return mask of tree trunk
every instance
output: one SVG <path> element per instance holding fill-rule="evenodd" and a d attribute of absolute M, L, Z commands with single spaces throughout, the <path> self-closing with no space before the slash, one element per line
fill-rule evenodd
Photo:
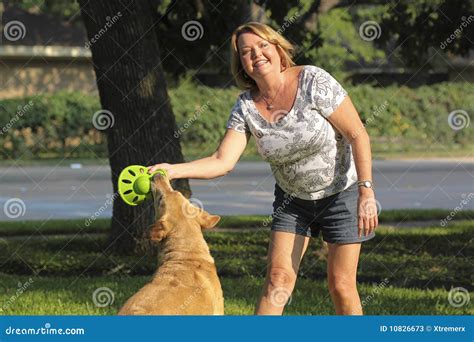
<path fill-rule="evenodd" d="M 107 123 L 95 121 L 106 133 L 114 193 L 117 194 L 117 182 L 119 174 L 123 168 L 131 164 L 150 165 L 162 162 L 175 163 L 183 162 L 179 139 L 173 135 L 177 128 L 167 93 L 167 88 L 161 64 L 156 30 L 153 29 L 159 19 L 154 8 L 146 0 L 107 0 L 95 1 L 79 0 L 83 20 L 86 28 L 93 59 L 104 120 L 108 119 Z M 151 200 L 133 208 L 126 204 L 117 196 L 113 208 L 109 250 L 120 253 L 142 253 L 150 250 L 150 245 L 146 235 L 149 225 L 155 220 Z M 172 185 L 187 197 L 191 196 L 188 180 L 178 180 Z"/>

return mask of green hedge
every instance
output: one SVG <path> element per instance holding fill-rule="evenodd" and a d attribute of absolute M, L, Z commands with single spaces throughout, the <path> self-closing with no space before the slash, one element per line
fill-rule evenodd
<path fill-rule="evenodd" d="M 0 100 L 0 152 L 3 159 L 15 159 L 21 157 L 23 159 L 41 157 L 52 157 L 68 155 L 78 157 L 92 157 L 96 154 L 106 156 L 105 138 L 100 131 L 96 130 L 92 123 L 92 115 L 101 108 L 97 98 L 79 93 L 65 92 L 59 92 L 54 94 L 47 94 L 22 98 Z"/>
<path fill-rule="evenodd" d="M 459 130 L 453 130 L 448 124 L 448 114 L 455 110 L 462 110 L 471 115 L 474 111 L 474 102 L 469 100 L 468 94 L 474 93 L 474 85 L 470 83 L 442 83 L 430 86 L 425 86 L 414 89 L 394 86 L 383 88 L 375 88 L 368 85 L 348 86 L 347 89 L 363 120 L 371 137 L 373 150 L 378 151 L 405 151 L 422 150 L 437 145 L 443 148 L 467 147 L 471 141 L 473 124 Z M 55 94 L 48 94 L 22 98 L 0 100 L 0 143 L 3 159 L 47 157 L 68 156 L 76 157 L 107 156 L 105 136 L 93 127 L 92 120 L 93 114 L 101 108 L 97 97 L 78 93 L 60 92 Z M 180 135 L 183 148 L 197 147 L 202 150 L 215 149 L 225 131 L 225 125 L 232 107 L 239 92 L 237 88 L 221 89 L 199 86 L 188 80 L 182 80 L 178 87 L 169 90 L 171 101 L 178 125 L 175 135 Z"/>

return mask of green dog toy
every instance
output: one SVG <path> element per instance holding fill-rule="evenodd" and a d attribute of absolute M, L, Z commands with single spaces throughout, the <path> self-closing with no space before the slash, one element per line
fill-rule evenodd
<path fill-rule="evenodd" d="M 151 182 L 153 175 L 160 174 L 167 177 L 167 171 L 162 169 L 157 170 L 150 174 L 148 171 L 147 167 L 139 165 L 130 165 L 122 170 L 119 176 L 118 183 L 118 191 L 124 202 L 132 206 L 138 205 L 151 198 Z"/>

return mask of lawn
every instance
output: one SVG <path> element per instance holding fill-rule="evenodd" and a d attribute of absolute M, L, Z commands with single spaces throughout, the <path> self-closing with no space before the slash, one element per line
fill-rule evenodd
<path fill-rule="evenodd" d="M 36 226 L 19 223 L 2 225 L 0 229 L 0 309 L 6 315 L 41 314 L 49 315 L 62 314 L 96 315 L 115 314 L 124 301 L 148 281 L 156 266 L 157 260 L 153 257 L 122 256 L 105 253 L 107 221 L 96 222 L 86 234 L 77 221 L 53 221 L 41 226 L 35 234 L 27 233 L 26 227 Z M 440 315 L 473 314 L 472 303 L 461 305 L 451 305 L 448 297 L 450 289 L 459 287 L 472 290 L 472 276 L 474 223 L 467 219 L 473 212 L 465 212 L 446 227 L 438 226 L 393 228 L 394 224 L 380 226 L 376 238 L 363 246 L 359 269 L 359 290 L 366 314 L 379 315 L 413 314 Z M 206 233 L 206 238 L 216 262 L 224 292 L 226 315 L 251 315 L 261 289 L 266 265 L 265 261 L 269 235 L 268 230 L 258 226 L 258 217 L 224 217 L 220 227 L 254 227 L 244 231 L 222 231 L 218 229 Z M 320 240 L 315 238 L 310 245 L 301 267 L 296 289 L 286 310 L 286 314 L 299 315 L 310 314 L 315 315 L 334 314 L 325 283 L 325 258 L 319 251 L 321 246 Z M 113 303 L 104 307 L 95 305 L 92 298 L 95 290 L 106 287 L 110 290 L 109 299 L 113 297 Z M 386 218 L 407 217 L 411 220 L 421 217 L 434 219 L 435 215 L 396 212 L 386 212 Z M 10 231 L 23 232 L 23 236 Z"/>

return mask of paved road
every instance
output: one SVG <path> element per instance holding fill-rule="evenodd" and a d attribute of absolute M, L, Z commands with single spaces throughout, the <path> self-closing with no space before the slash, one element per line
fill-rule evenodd
<path fill-rule="evenodd" d="M 10 220 L 6 212 L 11 216 L 19 215 L 13 210 L 18 208 L 22 219 L 71 218 L 85 218 L 106 207 L 107 200 L 113 194 L 109 166 L 57 167 L 34 166 L 36 167 L 0 167 L 0 220 Z M 474 162 L 436 161 L 375 161 L 373 169 L 377 188 L 376 195 L 383 209 L 408 208 L 441 208 L 452 209 L 460 205 L 462 200 L 470 193 L 474 192 Z M 240 162 L 232 173 L 224 177 L 211 180 L 190 180 L 195 198 L 203 203 L 205 209 L 212 213 L 223 215 L 242 214 L 271 214 L 274 188 L 274 178 L 268 165 L 261 162 Z M 109 217 L 112 209 L 108 206 L 100 217 Z M 474 199 L 466 205 L 462 205 L 464 209 L 474 209 Z M 21 202 L 14 202 L 13 198 L 20 198 Z"/>

